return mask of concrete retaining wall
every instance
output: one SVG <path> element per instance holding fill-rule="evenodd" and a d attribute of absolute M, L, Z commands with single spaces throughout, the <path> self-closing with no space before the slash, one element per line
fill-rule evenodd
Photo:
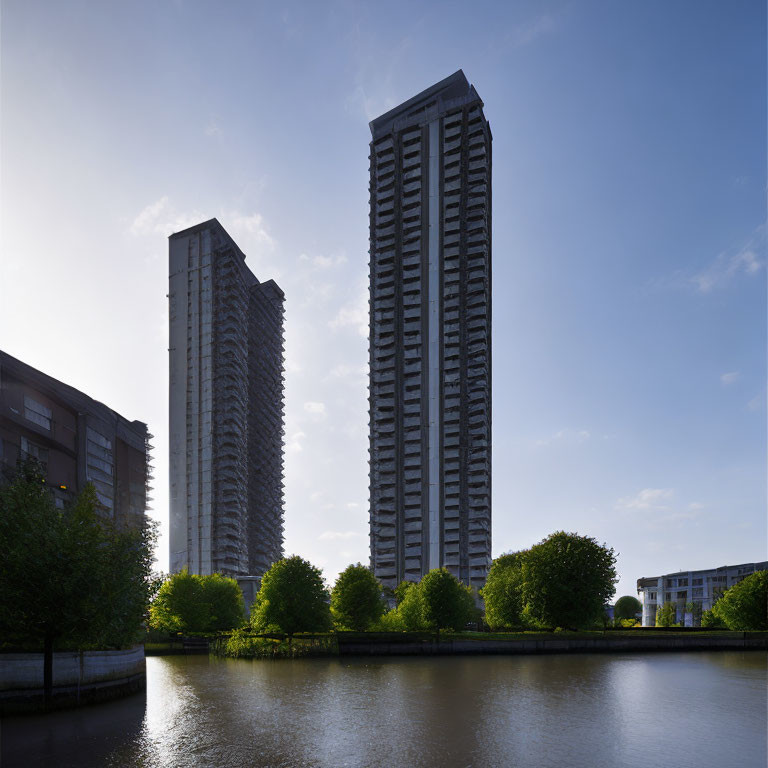
<path fill-rule="evenodd" d="M 383 639 L 347 638 L 339 635 L 339 655 L 451 655 L 486 654 L 545 654 L 549 653 L 659 651 L 768 649 L 768 632 L 733 632 L 726 635 L 708 636 L 694 633 L 689 636 L 617 637 L 578 637 L 517 639 L 503 640 L 485 639 L 431 640 L 397 641 L 394 637 L 392 642 Z"/>
<path fill-rule="evenodd" d="M 52 704 L 55 708 L 72 706 L 115 698 L 145 689 L 146 685 L 146 666 L 143 646 L 139 645 L 127 650 L 70 652 L 53 653 L 53 699 Z M 7 653 L 0 655 L 0 713 L 7 714 L 41 709 L 44 703 L 43 684 L 43 653 Z"/>

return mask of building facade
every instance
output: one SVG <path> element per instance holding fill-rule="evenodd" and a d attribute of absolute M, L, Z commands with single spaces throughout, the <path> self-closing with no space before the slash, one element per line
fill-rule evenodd
<path fill-rule="evenodd" d="M 169 237 L 170 381 L 170 571 L 177 572 L 185 567 L 197 574 L 221 573 L 232 577 L 259 577 L 283 552 L 283 334 L 284 294 L 272 279 L 261 284 L 245 264 L 245 255 L 215 218 Z"/>
<path fill-rule="evenodd" d="M 637 590 L 643 605 L 642 626 L 655 626 L 657 608 L 665 603 L 674 603 L 676 612 L 675 623 L 679 622 L 689 626 L 694 622 L 694 617 L 711 608 L 724 591 L 756 571 L 768 570 L 768 561 L 754 563 L 747 563 L 731 566 L 724 566 L 708 570 L 686 571 L 668 574 L 662 576 L 637 579 Z M 692 603 L 695 608 L 693 612 L 689 610 Z"/>
<path fill-rule="evenodd" d="M 491 133 L 483 112 L 483 103 L 461 70 L 371 122 L 370 154 L 370 528 L 371 566 L 378 580 L 391 587 L 403 580 L 418 581 L 428 570 L 444 566 L 467 585 L 483 586 L 491 560 Z"/>
<path fill-rule="evenodd" d="M 6 476 L 12 475 L 19 462 L 29 457 L 37 459 L 58 506 L 63 508 L 88 482 L 94 485 L 102 512 L 120 525 L 134 525 L 143 523 L 148 504 L 151 479 L 150 446 L 151 437 L 144 422 L 130 421 L 98 401 L 5 353 L 0 351 L 0 463 Z"/>

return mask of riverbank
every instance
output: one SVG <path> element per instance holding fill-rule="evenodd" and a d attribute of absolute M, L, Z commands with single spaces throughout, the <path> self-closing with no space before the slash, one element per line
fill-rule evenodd
<path fill-rule="evenodd" d="M 55 652 L 53 656 L 53 686 L 50 709 L 59 709 L 106 701 L 128 695 L 146 689 L 146 666 L 143 646 L 139 645 L 129 649 L 117 650 Z M 43 685 L 43 653 L 1 653 L 0 658 L 0 714 L 4 715 L 43 711 L 46 707 Z"/>
<path fill-rule="evenodd" d="M 677 630 L 632 629 L 628 630 L 567 632 L 463 633 L 395 632 L 345 632 L 298 635 L 289 640 L 285 635 L 257 635 L 240 632 L 215 638 L 210 644 L 210 651 L 215 655 L 233 658 L 277 658 L 359 656 L 503 655 L 570 653 L 598 653 L 741 650 L 768 650 L 768 632 L 736 632 L 716 630 Z"/>
<path fill-rule="evenodd" d="M 460 633 L 438 637 L 434 635 L 407 638 L 407 633 L 392 633 L 388 638 L 377 635 L 367 636 L 363 633 L 340 633 L 338 643 L 340 656 L 377 655 L 454 655 L 523 654 L 633 652 L 768 649 L 768 632 L 709 632 L 676 633 L 629 630 L 625 632 L 524 633 L 490 633 L 486 635 L 471 633 Z"/>

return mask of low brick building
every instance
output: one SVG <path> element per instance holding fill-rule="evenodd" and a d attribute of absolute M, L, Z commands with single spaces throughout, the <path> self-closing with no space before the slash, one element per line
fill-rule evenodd
<path fill-rule="evenodd" d="M 0 467 L 6 476 L 15 470 L 20 459 L 32 457 L 38 460 L 58 505 L 63 507 L 88 482 L 94 484 L 103 512 L 121 524 L 133 524 L 143 519 L 149 499 L 151 437 L 144 422 L 129 420 L 83 393 L 0 351 Z"/>

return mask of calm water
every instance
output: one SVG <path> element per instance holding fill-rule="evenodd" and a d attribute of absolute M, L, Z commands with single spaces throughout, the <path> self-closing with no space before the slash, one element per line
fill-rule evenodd
<path fill-rule="evenodd" d="M 30 718 L 4 720 L 0 734 L 1 768 L 43 766 L 179 768 L 185 766 L 268 766 L 275 767 L 406 766 L 460 768 L 468 766 L 587 767 L 766 768 L 766 653 L 719 652 L 640 655 L 579 655 L 512 657 L 384 658 L 352 660 L 238 661 L 191 657 L 156 657 L 147 659 L 147 694 L 96 707 Z"/>

